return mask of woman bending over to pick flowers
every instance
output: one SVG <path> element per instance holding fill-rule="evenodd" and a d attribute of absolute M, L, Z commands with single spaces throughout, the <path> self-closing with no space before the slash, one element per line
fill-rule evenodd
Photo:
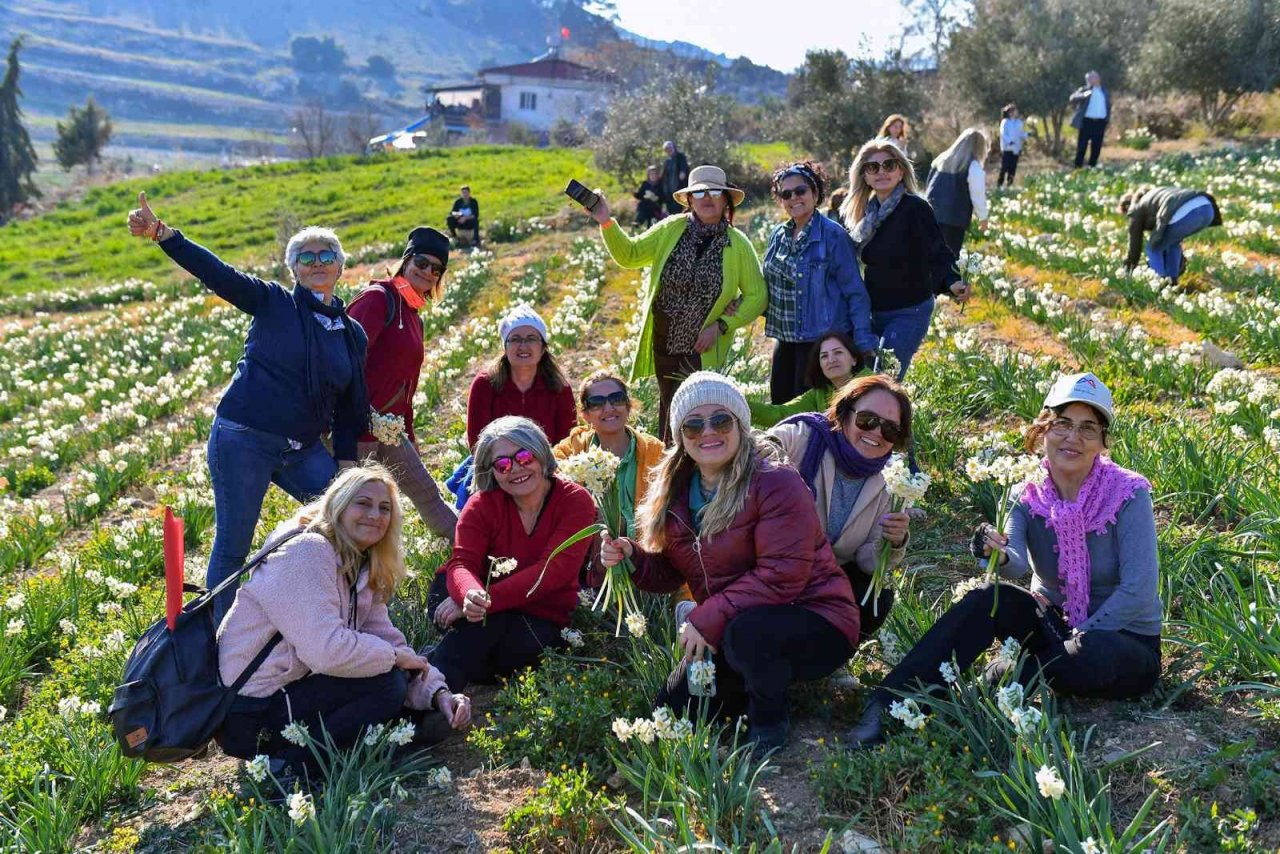
<path fill-rule="evenodd" d="M 792 681 L 825 678 L 850 657 L 859 638 L 858 612 L 847 577 L 836 564 L 805 483 L 794 470 L 767 461 L 768 449 L 750 434 L 748 406 L 737 385 L 722 375 L 700 370 L 686 379 L 672 398 L 669 428 L 680 440 L 668 450 L 653 477 L 649 495 L 637 514 L 637 540 L 603 538 L 601 561 L 607 568 L 632 558 L 637 588 L 668 593 L 687 583 L 697 603 L 679 631 L 684 660 L 655 701 L 655 707 L 668 705 L 679 712 L 692 706 L 689 677 L 695 663 L 702 672 L 705 654 L 713 656 L 717 686 L 711 709 L 732 716 L 748 714 L 748 739 L 765 750 L 783 746 L 790 728 L 786 693 Z"/>
<path fill-rule="evenodd" d="M 357 458 L 357 441 L 368 425 L 368 404 L 365 383 L 366 336 L 363 329 L 349 317 L 334 291 L 346 258 L 336 234 L 325 228 L 307 227 L 288 240 L 284 260 L 295 282 L 292 290 L 234 269 L 203 247 L 160 221 L 140 192 L 139 207 L 128 214 L 128 227 L 134 236 L 152 238 L 164 252 L 211 291 L 253 318 L 236 371 L 218 404 L 208 443 L 207 458 L 215 500 L 216 531 L 205 580 L 210 588 L 240 571 L 249 551 L 265 494 L 273 482 L 301 503 L 323 493 L 337 470 L 337 461 L 353 464 Z M 235 594 L 229 590 L 215 602 L 215 617 L 222 618 Z M 320 438 L 331 429 L 334 454 L 330 455 Z"/>
<path fill-rule="evenodd" d="M 837 393 L 825 413 L 811 412 L 789 417 L 769 432 L 780 442 L 787 457 L 809 487 L 833 553 L 849 579 L 860 607 L 860 634 L 866 638 L 882 624 L 894 600 L 893 590 L 887 586 L 868 597 L 874 576 L 885 552 L 884 570 L 890 570 L 901 562 L 908 539 L 909 515 L 903 510 L 891 512 L 891 494 L 886 488 L 886 467 L 893 451 L 903 452 L 911 443 L 912 404 L 904 388 L 886 375 L 872 375 L 853 380 Z"/>
<path fill-rule="evenodd" d="M 995 589 L 989 582 L 971 591 L 941 617 L 875 691 L 859 724 L 849 733 L 850 744 L 866 746 L 883 741 L 882 714 L 892 699 L 891 691 L 939 683 L 940 665 L 954 661 L 963 670 L 997 638 L 1012 638 L 1030 653 L 1016 679 L 1024 683 L 1038 672 L 1058 693 L 1105 698 L 1130 698 L 1150 692 L 1159 678 L 1162 607 L 1158 592 L 1158 565 L 1155 523 L 1149 484 L 1142 476 L 1118 466 L 1105 454 L 1113 413 L 1111 392 L 1090 372 L 1060 377 L 1047 396 L 1042 413 L 1025 432 L 1028 450 L 1041 450 L 1046 478 L 1028 482 L 1013 506 L 1007 537 L 985 525 L 975 534 L 973 551 L 984 563 L 992 550 L 999 554 L 1001 575 L 1012 579 L 1033 571 L 1032 590 L 1000 583 L 998 610 L 991 616 Z M 1013 664 L 1004 656 L 988 674 L 998 678 Z"/>
<path fill-rule="evenodd" d="M 490 682 L 536 663 L 545 647 L 562 647 L 562 632 L 578 602 L 579 571 L 592 544 L 588 537 L 561 550 L 561 546 L 597 520 L 596 504 L 587 489 L 556 476 L 556 461 L 543 430 L 527 418 L 508 416 L 495 420 L 483 430 L 475 447 L 474 494 L 459 516 L 452 556 L 440 569 L 438 577 L 446 579 L 448 595 L 432 611 L 436 624 L 448 630 L 429 657 L 455 691 L 472 682 Z"/>
<path fill-rule="evenodd" d="M 317 770 L 307 738 L 320 740 L 322 727 L 341 750 L 351 746 L 364 730 L 404 715 L 419 726 L 415 743 L 426 745 L 449 730 L 466 727 L 471 715 L 469 698 L 449 691 L 442 675 L 412 649 L 389 619 L 387 603 L 406 573 L 401 544 L 401 511 L 394 479 L 380 465 L 345 469 L 317 502 L 308 505 L 269 536 L 264 547 L 273 551 L 239 589 L 218 634 L 219 667 L 224 684 L 231 685 L 267 645 L 275 644 L 233 701 L 221 735 L 224 752 L 240 758 L 269 757 L 275 777 Z M 435 710 L 425 717 L 410 710 Z M 406 728 L 405 743 L 413 736 L 413 728 Z"/>
<path fill-rule="evenodd" d="M 368 338 L 366 381 L 375 429 L 361 438 L 357 448 L 360 459 L 373 459 L 387 466 L 431 532 L 452 542 L 457 512 L 442 499 L 440 491 L 418 454 L 414 432 L 413 402 L 424 358 L 423 321 L 420 315 L 429 298 L 436 301 L 442 296 L 449 253 L 449 239 L 435 228 L 417 227 L 409 233 L 399 267 L 391 278 L 371 281 L 352 302 L 348 312 L 364 329 Z"/>

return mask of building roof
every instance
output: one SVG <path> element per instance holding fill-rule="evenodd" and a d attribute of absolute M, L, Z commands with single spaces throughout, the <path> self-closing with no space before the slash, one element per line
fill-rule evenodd
<path fill-rule="evenodd" d="M 478 73 L 482 76 L 488 74 L 502 74 L 532 78 L 600 82 L 612 82 L 614 78 L 610 74 L 559 58 L 551 58 L 543 60 L 480 69 Z"/>

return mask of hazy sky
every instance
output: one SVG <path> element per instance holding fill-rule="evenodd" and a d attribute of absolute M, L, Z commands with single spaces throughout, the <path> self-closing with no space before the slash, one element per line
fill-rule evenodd
<path fill-rule="evenodd" d="M 645 37 L 666 40 L 683 40 L 732 57 L 742 56 L 789 73 L 802 63 L 807 49 L 843 49 L 848 55 L 880 55 L 892 44 L 907 19 L 898 0 L 732 0 L 616 0 L 620 25 Z"/>

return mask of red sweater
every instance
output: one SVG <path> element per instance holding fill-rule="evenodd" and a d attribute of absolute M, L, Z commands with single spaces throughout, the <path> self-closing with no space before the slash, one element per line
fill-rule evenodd
<path fill-rule="evenodd" d="M 588 490 L 576 484 L 553 477 L 551 490 L 531 534 L 526 535 L 515 502 L 498 488 L 473 495 L 459 516 L 452 555 L 439 571 L 445 572 L 450 596 L 460 605 L 467 591 L 483 587 L 491 566 L 488 558 L 516 558 L 517 570 L 494 581 L 489 590 L 491 599 L 490 614 L 513 610 L 547 619 L 566 627 L 577 604 L 580 570 L 595 538 L 586 539 L 566 549 L 548 563 L 548 556 L 568 538 L 597 520 L 597 508 Z M 542 581 L 532 597 L 527 595 L 542 574 Z"/>
<path fill-rule="evenodd" d="M 410 308 L 397 292 L 396 299 L 399 303 L 397 314 L 389 324 L 385 323 L 387 307 L 386 289 L 395 290 L 389 280 L 372 281 L 349 305 L 348 314 L 359 322 L 368 337 L 366 381 L 370 406 L 379 412 L 402 415 L 411 441 L 415 440 L 413 425 L 413 401 L 424 359 L 423 322 L 417 310 Z M 359 441 L 366 442 L 377 441 L 371 434 L 365 434 Z"/>
<path fill-rule="evenodd" d="M 573 393 L 568 385 L 555 392 L 551 391 L 540 375 L 536 376 L 533 384 L 527 392 L 520 391 L 513 382 L 507 382 L 501 391 L 496 391 L 485 372 L 476 376 L 470 388 L 467 411 L 467 436 L 469 447 L 474 449 L 480 434 L 486 426 L 499 417 L 511 415 L 529 418 L 542 428 L 552 446 L 566 438 L 575 425 L 577 418 Z"/>

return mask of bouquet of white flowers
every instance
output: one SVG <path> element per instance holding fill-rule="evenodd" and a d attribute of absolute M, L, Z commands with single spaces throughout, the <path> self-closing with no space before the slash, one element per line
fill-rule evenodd
<path fill-rule="evenodd" d="M 882 471 L 886 490 L 890 496 L 890 512 L 900 512 L 911 508 L 924 496 L 931 482 L 931 477 L 922 471 L 914 473 L 909 471 L 905 458 L 901 455 L 895 455 Z M 860 604 L 865 606 L 869 598 L 873 605 L 873 614 L 878 616 L 878 598 L 885 585 L 890 554 L 892 547 L 887 540 L 882 540 L 877 566 L 867 591 Z"/>
<path fill-rule="evenodd" d="M 999 496 L 995 509 L 995 528 L 1002 534 L 1006 532 L 1010 511 L 1012 492 L 1015 487 L 1027 482 L 1037 481 L 1043 477 L 1044 471 L 1039 459 L 1034 456 L 997 454 L 995 449 L 988 449 L 968 459 L 965 472 L 974 483 L 993 481 L 999 489 Z M 999 577 L 998 571 L 1000 551 L 993 549 L 987 564 L 987 577 L 993 585 L 994 592 L 991 616 L 995 616 L 998 603 Z"/>
<path fill-rule="evenodd" d="M 381 414 L 375 410 L 371 410 L 370 417 L 370 432 L 382 445 L 397 446 L 404 440 L 407 435 L 406 425 L 402 416 L 394 414 Z"/>

